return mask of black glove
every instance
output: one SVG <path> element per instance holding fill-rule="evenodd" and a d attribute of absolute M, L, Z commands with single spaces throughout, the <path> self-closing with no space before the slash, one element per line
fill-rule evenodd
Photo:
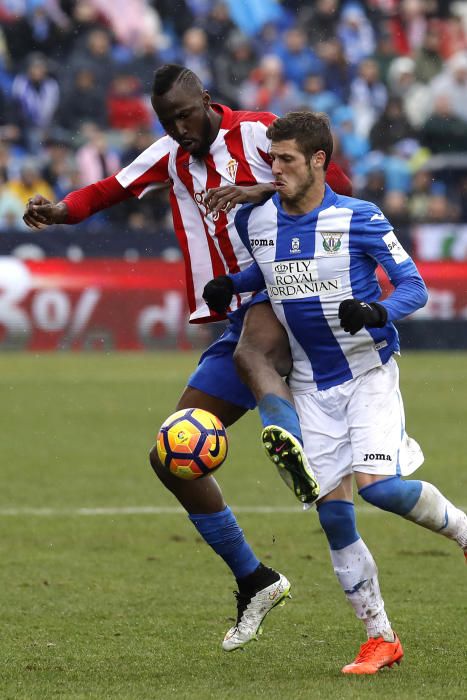
<path fill-rule="evenodd" d="M 370 327 L 383 327 L 387 321 L 387 311 L 383 305 L 374 302 L 368 303 L 352 298 L 341 302 L 339 309 L 338 316 L 341 320 L 340 326 L 347 332 L 354 335 L 365 326 Z"/>
<path fill-rule="evenodd" d="M 234 292 L 234 285 L 232 280 L 229 276 L 225 275 L 214 278 L 205 285 L 203 292 L 203 298 L 210 309 L 220 314 L 224 313 L 229 306 Z"/>

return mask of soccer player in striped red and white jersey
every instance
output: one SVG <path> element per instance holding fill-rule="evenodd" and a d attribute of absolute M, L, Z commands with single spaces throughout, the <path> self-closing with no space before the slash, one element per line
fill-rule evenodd
<path fill-rule="evenodd" d="M 37 194 L 28 204 L 24 219 L 29 226 L 37 228 L 56 223 L 76 223 L 99 211 L 133 196 L 140 197 L 160 186 L 169 185 L 174 228 L 184 256 L 186 271 L 186 284 L 191 322 L 202 323 L 226 318 L 209 310 L 202 296 L 205 284 L 214 277 L 243 270 L 252 263 L 251 255 L 237 233 L 234 222 L 236 205 L 248 201 L 259 202 L 274 189 L 266 130 L 276 117 L 272 113 L 234 111 L 223 105 L 213 104 L 196 75 L 182 66 L 170 64 L 156 70 L 152 96 L 153 107 L 167 133 L 117 174 L 67 195 L 62 202 L 54 204 Z M 164 485 L 175 495 L 204 539 L 230 567 L 239 585 L 237 623 L 224 639 L 223 648 L 227 651 L 241 647 L 255 637 L 262 620 L 269 610 L 288 594 L 290 584 L 283 575 L 261 564 L 246 541 L 234 515 L 226 505 L 214 477 L 209 476 L 199 481 L 184 481 L 172 476 L 159 461 L 154 448 L 151 453 L 151 464 Z M 228 329 L 203 355 L 177 405 L 177 409 L 196 407 L 211 411 L 228 427 L 255 405 L 255 398 L 240 380 L 234 366 L 233 356 L 245 315 L 249 318 L 249 341 L 263 351 L 266 365 L 271 367 L 272 387 L 290 367 L 290 355 L 286 334 L 274 316 L 266 296 L 246 294 L 236 296 L 232 303 Z M 330 164 L 327 182 L 339 193 L 350 194 L 350 182 L 337 165 Z"/>

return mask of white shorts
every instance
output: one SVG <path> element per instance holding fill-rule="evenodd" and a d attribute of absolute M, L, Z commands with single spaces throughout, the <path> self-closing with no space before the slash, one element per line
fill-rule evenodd
<path fill-rule="evenodd" d="M 294 393 L 294 399 L 300 421 L 306 454 L 320 484 L 320 496 L 325 496 L 340 484 L 343 478 L 354 471 L 380 475 L 410 475 L 424 462 L 423 454 L 417 442 L 408 436 L 405 430 L 404 408 L 399 388 L 399 371 L 395 359 L 391 358 L 388 362 L 340 385 L 324 390 L 306 394 Z"/>

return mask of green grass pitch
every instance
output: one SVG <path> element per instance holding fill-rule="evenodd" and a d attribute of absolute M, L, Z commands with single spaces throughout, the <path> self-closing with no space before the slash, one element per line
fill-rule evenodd
<path fill-rule="evenodd" d="M 314 512 L 303 514 L 260 450 L 258 417 L 253 412 L 230 430 L 230 458 L 218 473 L 227 500 L 237 511 L 242 527 L 262 560 L 286 573 L 292 583 L 293 600 L 268 615 L 260 641 L 229 655 L 219 645 L 235 614 L 234 583 L 226 567 L 199 538 L 183 513 L 174 512 L 175 501 L 158 485 L 146 457 L 158 426 L 174 408 L 175 401 L 196 361 L 195 354 L 164 354 L 139 355 L 0 355 L 0 409 L 2 418 L 0 514 L 0 699 L 77 698 L 141 700 L 233 698 L 240 700 L 264 697 L 291 700 L 306 698 L 467 698 L 467 568 L 456 545 L 393 516 L 362 507 L 357 516 L 359 528 L 377 560 L 388 614 L 406 649 L 402 667 L 367 678 L 347 678 L 339 669 L 353 658 L 364 638 L 363 628 L 344 599 L 332 572 L 326 543 Z M 421 442 L 427 460 L 417 476 L 435 482 L 455 503 L 467 508 L 466 429 L 467 354 L 419 354 L 405 354 L 400 361 L 408 431 Z"/>

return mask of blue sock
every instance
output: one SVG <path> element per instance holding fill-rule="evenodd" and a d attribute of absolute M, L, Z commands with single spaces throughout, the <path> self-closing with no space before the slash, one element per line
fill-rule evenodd
<path fill-rule="evenodd" d="M 410 512 L 419 499 L 422 489 L 422 483 L 417 480 L 404 480 L 397 476 L 393 476 L 372 483 L 360 489 L 358 494 L 366 501 L 386 511 L 392 512 L 403 516 Z"/>
<path fill-rule="evenodd" d="M 336 550 L 343 549 L 361 538 L 356 528 L 354 503 L 342 500 L 330 500 L 324 502 L 317 507 L 320 523 L 327 537 L 331 549 Z"/>
<path fill-rule="evenodd" d="M 274 394 L 267 394 L 258 402 L 258 407 L 263 427 L 270 425 L 276 425 L 286 430 L 299 440 L 303 446 L 302 435 L 298 415 L 294 406 L 288 401 Z"/>
<path fill-rule="evenodd" d="M 234 515 L 228 506 L 223 511 L 210 514 L 190 514 L 189 517 L 200 534 L 203 538 L 225 562 L 231 569 L 236 579 L 240 579 L 254 572 L 260 563 L 254 554 L 251 548 L 245 540 L 242 530 L 239 526 Z"/>

